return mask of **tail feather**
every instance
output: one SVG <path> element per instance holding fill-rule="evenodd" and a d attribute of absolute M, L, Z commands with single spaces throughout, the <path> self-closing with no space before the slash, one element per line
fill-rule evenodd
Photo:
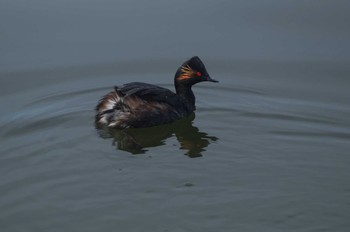
<path fill-rule="evenodd" d="M 106 95 L 101 99 L 96 107 L 96 112 L 97 112 L 95 120 L 96 123 L 102 125 L 108 126 L 113 116 L 116 112 L 114 111 L 118 111 L 118 104 L 119 106 L 121 101 L 121 97 L 116 91 L 112 91 Z"/>

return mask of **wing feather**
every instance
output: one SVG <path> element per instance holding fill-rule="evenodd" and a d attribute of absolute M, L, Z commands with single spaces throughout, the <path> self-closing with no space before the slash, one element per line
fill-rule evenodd
<path fill-rule="evenodd" d="M 178 96 L 173 92 L 168 89 L 154 85 L 145 83 L 137 82 L 132 82 L 119 87 L 116 86 L 115 89 L 117 93 L 123 93 L 121 94 L 125 97 L 124 98 L 131 96 L 142 99 L 143 100 L 148 102 L 152 102 L 165 103 L 170 105 L 171 106 L 175 107 L 181 105 L 181 102 Z"/>

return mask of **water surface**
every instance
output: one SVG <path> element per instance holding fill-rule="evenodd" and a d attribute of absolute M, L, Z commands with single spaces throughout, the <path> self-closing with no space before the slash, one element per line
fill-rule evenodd
<path fill-rule="evenodd" d="M 154 1 L 142 4 L 128 1 L 95 3 L 75 0 L 70 2 L 52 1 L 48 4 L 33 0 L 30 5 L 20 1 L 4 1 L 0 10 L 3 38 L 0 43 L 1 54 L 0 73 L 0 229 L 7 231 L 349 231 L 350 202 L 350 103 L 349 34 L 347 28 L 349 4 L 345 2 L 326 2 L 304 3 L 269 1 L 252 4 L 244 1 L 226 2 L 201 1 L 169 3 Z M 197 109 L 194 115 L 174 123 L 157 127 L 131 130 L 126 133 L 119 131 L 97 131 L 94 125 L 94 108 L 100 97 L 117 85 L 133 81 L 142 81 L 155 84 L 174 90 L 173 79 L 177 66 L 193 55 L 199 55 L 207 66 L 208 72 L 220 83 L 200 83 L 193 88 L 197 99 Z"/>

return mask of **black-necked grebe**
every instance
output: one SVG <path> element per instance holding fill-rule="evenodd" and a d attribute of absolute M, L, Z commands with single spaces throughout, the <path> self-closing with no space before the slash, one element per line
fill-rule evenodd
<path fill-rule="evenodd" d="M 168 89 L 146 83 L 134 82 L 115 87 L 114 90 L 106 95 L 101 99 L 96 107 L 96 116 L 95 121 L 98 126 L 105 126 L 113 128 L 130 128 L 149 127 L 172 122 L 176 120 L 190 115 L 195 109 L 195 97 L 191 89 L 192 85 L 204 81 L 218 82 L 210 77 L 202 61 L 196 56 L 194 56 L 179 67 L 176 73 L 174 82 L 176 91 L 176 94 Z"/>

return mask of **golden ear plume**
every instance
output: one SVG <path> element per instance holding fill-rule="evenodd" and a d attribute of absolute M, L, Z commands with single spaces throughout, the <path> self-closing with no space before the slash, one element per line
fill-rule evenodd
<path fill-rule="evenodd" d="M 188 65 L 184 66 L 182 66 L 181 69 L 182 74 L 178 77 L 179 80 L 188 79 L 186 78 L 191 78 L 194 74 L 195 73 L 193 69 Z"/>

